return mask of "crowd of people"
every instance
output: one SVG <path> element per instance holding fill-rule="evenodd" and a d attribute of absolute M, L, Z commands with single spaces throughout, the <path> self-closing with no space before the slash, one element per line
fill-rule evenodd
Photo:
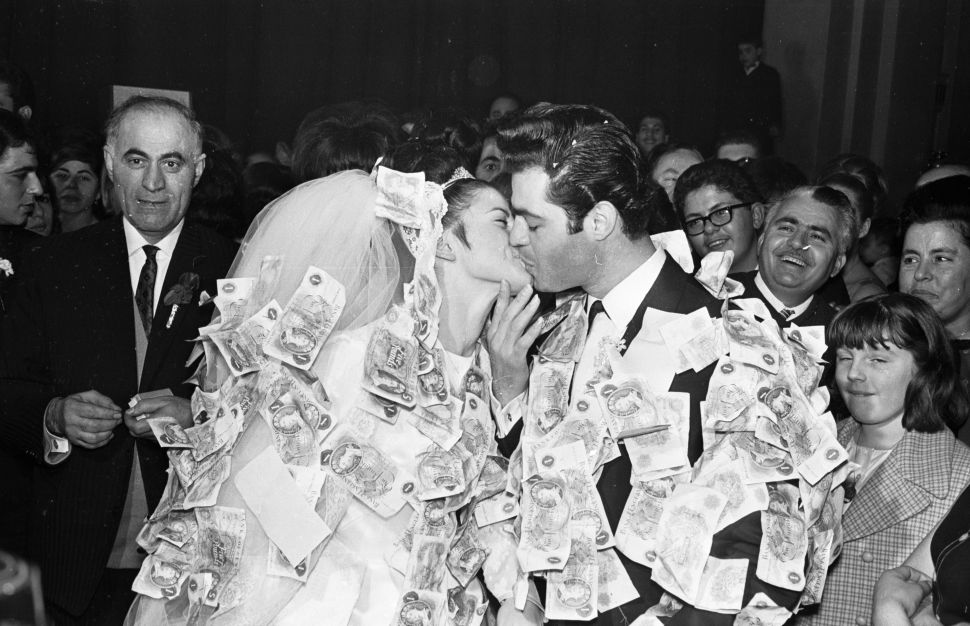
<path fill-rule="evenodd" d="M 0 66 L 0 548 L 40 568 L 45 618 L 54 624 L 600 624 L 609 625 L 956 624 L 968 622 L 970 474 L 970 168 L 956 163 L 929 168 L 900 207 L 893 207 L 880 166 L 862 154 L 839 154 L 809 173 L 771 152 L 781 131 L 780 102 L 731 120 L 710 155 L 680 142 L 665 114 L 653 109 L 629 125 L 595 105 L 528 103 L 502 93 L 482 120 L 452 108 L 402 116 L 376 102 L 347 102 L 316 108 L 303 119 L 291 143 L 243 156 L 228 136 L 173 99 L 138 95 L 114 107 L 101 133 L 36 127 L 30 78 L 6 63 Z M 738 46 L 745 76 L 763 101 L 778 90 L 755 40 Z"/>

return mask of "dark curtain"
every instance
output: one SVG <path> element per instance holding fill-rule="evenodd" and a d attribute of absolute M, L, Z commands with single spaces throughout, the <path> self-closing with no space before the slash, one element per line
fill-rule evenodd
<path fill-rule="evenodd" d="M 117 84 L 189 90 L 201 119 L 221 127 L 246 150 L 269 149 L 277 139 L 290 140 L 303 114 L 324 103 L 377 97 L 401 113 L 423 107 L 456 106 L 481 117 L 493 95 L 509 89 L 527 100 L 598 103 L 632 124 L 645 107 L 658 107 L 670 115 L 675 138 L 708 148 L 713 142 L 721 79 L 737 67 L 735 37 L 761 30 L 764 0 L 316 0 L 0 0 L 0 53 L 30 72 L 38 91 L 37 120 L 46 125 L 76 124 L 99 127 L 108 108 L 108 85 Z"/>

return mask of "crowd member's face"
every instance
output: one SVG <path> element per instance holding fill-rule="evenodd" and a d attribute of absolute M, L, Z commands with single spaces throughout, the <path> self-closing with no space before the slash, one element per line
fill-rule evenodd
<path fill-rule="evenodd" d="M 738 46 L 738 57 L 744 69 L 747 69 L 753 66 L 760 61 L 762 50 L 750 43 L 744 43 L 739 45 Z"/>
<path fill-rule="evenodd" d="M 125 116 L 120 125 L 117 137 L 105 148 L 105 166 L 113 184 L 116 204 L 129 221 L 149 242 L 154 243 L 163 238 L 182 220 L 189 205 L 192 190 L 204 170 L 205 155 L 201 154 L 198 141 L 188 123 L 174 112 L 134 111 Z"/>
<path fill-rule="evenodd" d="M 677 180 L 686 169 L 701 162 L 702 158 L 693 150 L 679 149 L 660 157 L 653 170 L 651 178 L 665 189 L 669 199 L 673 202 L 673 193 Z"/>
<path fill-rule="evenodd" d="M 508 203 L 498 190 L 487 189 L 478 192 L 461 217 L 468 245 L 464 244 L 452 237 L 450 243 L 458 262 L 471 277 L 485 282 L 497 284 L 503 279 L 509 282 L 513 294 L 533 281 L 521 261 L 518 251 L 509 244 L 512 219 Z"/>
<path fill-rule="evenodd" d="M 924 224 L 914 224 L 909 227 L 905 235 L 898 279 L 900 291 L 917 296 L 929 304 L 937 313 L 950 331 L 962 332 L 970 327 L 970 274 L 970 250 L 959 233 L 947 222 L 936 221 Z"/>
<path fill-rule="evenodd" d="M 736 162 L 746 160 L 755 159 L 759 157 L 758 151 L 756 147 L 747 143 L 729 143 L 719 147 L 716 156 L 719 159 L 724 159 Z"/>
<path fill-rule="evenodd" d="M 90 211 L 92 206 L 100 194 L 100 182 L 99 173 L 94 171 L 91 165 L 81 161 L 73 160 L 59 165 L 50 175 L 50 180 L 54 188 L 57 204 L 60 211 L 67 214 L 74 214 Z"/>
<path fill-rule="evenodd" d="M 916 371 L 916 366 L 912 353 L 887 342 L 888 349 L 865 347 L 859 349 L 839 348 L 836 354 L 836 384 L 853 418 L 861 425 L 876 427 L 890 424 L 903 418 L 906 391 Z"/>
<path fill-rule="evenodd" d="M 519 109 L 519 104 L 513 98 L 505 97 L 499 97 L 494 100 L 490 106 L 489 117 L 490 119 L 495 120 L 500 119 L 510 113 Z"/>
<path fill-rule="evenodd" d="M 717 227 L 708 219 L 704 224 L 704 231 L 697 235 L 688 235 L 691 245 L 701 258 L 712 251 L 733 250 L 735 257 L 732 267 L 744 269 L 752 269 L 757 266 L 757 229 L 761 227 L 763 219 L 763 207 L 757 203 L 753 203 L 746 207 L 738 208 L 731 211 L 731 222 Z M 742 203 L 736 196 L 713 185 L 705 185 L 687 194 L 684 204 L 684 223 L 693 219 L 706 217 L 723 208 L 737 205 Z"/>
<path fill-rule="evenodd" d="M 541 168 L 531 168 L 512 174 L 512 206 L 515 217 L 511 237 L 512 245 L 517 248 L 527 271 L 532 275 L 535 289 L 546 292 L 557 292 L 585 284 L 591 273 L 591 261 L 583 231 L 570 235 L 568 217 L 562 208 L 549 202 L 547 195 L 550 178 Z"/>
<path fill-rule="evenodd" d="M 27 144 L 17 147 L 10 147 L 0 157 L 0 225 L 23 225 L 34 209 L 35 197 L 43 193 L 40 182 L 36 174 L 37 160 L 33 147 Z"/>
<path fill-rule="evenodd" d="M 636 140 L 638 145 L 644 154 L 649 153 L 655 146 L 668 141 L 668 137 L 664 123 L 659 118 L 651 117 L 644 117 L 640 122 L 636 136 Z"/>
<path fill-rule="evenodd" d="M 48 194 L 43 193 L 36 196 L 34 208 L 26 223 L 26 229 L 43 236 L 48 236 L 52 233 L 54 222 L 54 215 L 52 199 Z"/>
<path fill-rule="evenodd" d="M 800 194 L 788 199 L 779 206 L 776 214 L 767 225 L 759 241 L 759 268 L 766 284 L 776 296 L 787 304 L 794 306 L 804 301 L 840 270 L 845 262 L 845 254 L 839 254 L 837 243 L 839 224 L 837 210 Z"/>
<path fill-rule="evenodd" d="M 502 171 L 502 155 L 497 146 L 497 138 L 493 136 L 486 139 L 483 143 L 480 159 L 476 167 L 475 174 L 476 178 L 486 181 L 491 181 Z"/>

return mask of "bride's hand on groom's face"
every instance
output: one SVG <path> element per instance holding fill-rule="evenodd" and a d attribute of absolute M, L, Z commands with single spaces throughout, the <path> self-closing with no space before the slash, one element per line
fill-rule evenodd
<path fill-rule="evenodd" d="M 175 396 L 162 396 L 164 397 L 151 398 L 140 401 L 124 412 L 124 423 L 134 437 L 149 438 L 154 439 L 154 435 L 148 422 L 148 418 L 174 417 L 182 428 L 187 428 L 193 425 L 190 400 Z"/>

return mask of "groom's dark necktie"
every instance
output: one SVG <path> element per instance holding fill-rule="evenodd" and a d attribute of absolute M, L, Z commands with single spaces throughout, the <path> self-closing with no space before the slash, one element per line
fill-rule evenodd
<path fill-rule="evenodd" d="M 135 302 L 142 322 L 146 337 L 150 336 L 154 311 L 154 297 L 155 283 L 158 269 L 156 255 L 159 249 L 152 245 L 144 245 L 143 249 L 146 255 L 146 259 L 140 274 L 135 293 Z"/>

